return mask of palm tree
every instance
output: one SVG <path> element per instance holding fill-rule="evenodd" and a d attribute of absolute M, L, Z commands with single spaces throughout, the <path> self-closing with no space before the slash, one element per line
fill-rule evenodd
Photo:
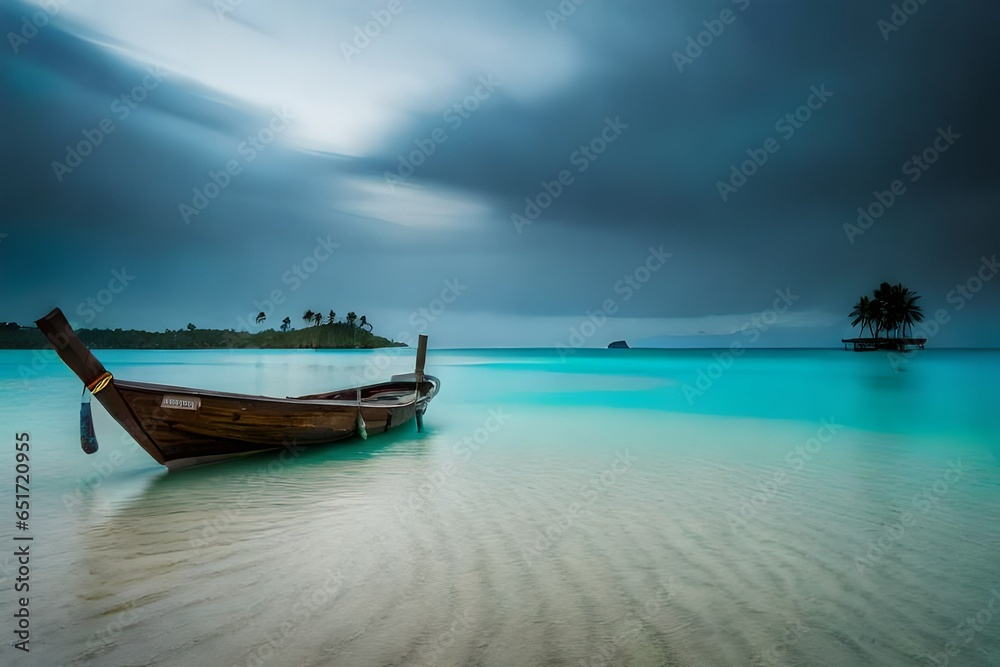
<path fill-rule="evenodd" d="M 318 312 L 315 312 L 313 318 L 314 321 L 317 326 L 321 324 L 323 318 L 322 313 Z"/>
<path fill-rule="evenodd" d="M 903 327 L 903 336 L 908 338 L 906 330 L 910 329 L 910 335 L 912 335 L 912 327 L 914 323 L 921 323 L 924 318 L 921 307 L 916 305 L 916 301 L 922 297 L 903 287 L 902 302 L 900 309 L 901 319 Z"/>
<path fill-rule="evenodd" d="M 371 324 L 367 320 L 366 316 L 362 315 L 359 321 L 359 328 L 363 328 L 367 326 L 370 333 L 373 329 Z"/>
<path fill-rule="evenodd" d="M 347 314 L 346 319 L 347 323 L 353 328 L 357 319 L 357 315 L 352 310 Z"/>
<path fill-rule="evenodd" d="M 887 337 L 895 329 L 898 324 L 898 306 L 897 302 L 898 298 L 893 286 L 890 286 L 888 282 L 882 282 L 880 286 L 873 291 L 874 303 L 874 308 L 876 316 L 876 338 L 880 331 L 885 331 Z"/>
<path fill-rule="evenodd" d="M 289 329 L 291 324 L 291 319 L 287 316 L 282 320 L 281 331 L 286 333 Z"/>
<path fill-rule="evenodd" d="M 334 324 L 335 322 L 335 316 L 336 314 L 334 310 L 330 310 L 329 312 L 329 316 L 327 322 L 329 324 Z"/>
<path fill-rule="evenodd" d="M 923 322 L 922 309 L 915 303 L 920 297 L 900 283 L 891 286 L 888 282 L 883 282 L 872 292 L 872 299 L 862 296 L 850 314 L 852 325 L 861 325 L 862 333 L 866 324 L 875 338 L 879 338 L 881 332 L 885 332 L 887 338 L 895 338 L 906 337 L 908 329 L 912 329 L 913 324 Z"/>
<path fill-rule="evenodd" d="M 311 323 L 315 315 L 315 314 L 310 308 L 303 314 L 302 319 L 306 321 L 307 325 Z"/>
<path fill-rule="evenodd" d="M 256 324 L 260 324 L 264 321 L 266 320 L 266 314 L 262 311 L 261 310 L 256 317 L 255 322 Z"/>
<path fill-rule="evenodd" d="M 850 325 L 855 326 L 859 325 L 862 335 L 866 326 L 869 328 L 869 332 L 875 337 L 872 327 L 875 313 L 872 302 L 868 296 L 861 296 L 849 316 L 853 319 Z"/>
<path fill-rule="evenodd" d="M 903 336 L 905 332 L 907 303 L 910 298 L 916 295 L 900 283 L 890 287 L 889 296 L 889 301 L 887 310 L 890 316 L 895 337 L 899 338 Z"/>

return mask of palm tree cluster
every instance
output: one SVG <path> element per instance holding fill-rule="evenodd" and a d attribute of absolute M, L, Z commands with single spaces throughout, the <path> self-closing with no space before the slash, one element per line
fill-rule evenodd
<path fill-rule="evenodd" d="M 320 325 L 326 320 L 326 324 L 332 324 L 336 323 L 336 314 L 334 310 L 330 310 L 328 315 L 325 319 L 321 312 L 309 309 L 303 314 L 302 318 L 307 324 Z M 352 311 L 347 314 L 345 319 L 346 323 L 353 329 L 356 324 L 361 328 L 368 327 L 369 332 L 372 332 L 372 327 L 365 316 L 361 316 L 359 323 L 358 316 Z"/>
<path fill-rule="evenodd" d="M 921 307 L 915 304 L 921 297 L 901 284 L 891 285 L 884 281 L 880 286 L 873 291 L 872 297 L 861 296 L 850 315 L 852 327 L 860 325 L 863 334 L 866 326 L 874 339 L 879 337 L 883 331 L 887 338 L 896 338 L 908 336 L 907 330 L 911 333 L 913 324 L 922 322 L 924 318 Z"/>

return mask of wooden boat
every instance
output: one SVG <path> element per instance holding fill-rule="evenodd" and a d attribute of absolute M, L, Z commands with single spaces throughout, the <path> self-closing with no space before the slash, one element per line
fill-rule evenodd
<path fill-rule="evenodd" d="M 415 420 L 420 429 L 424 412 L 441 385 L 437 378 L 423 373 L 426 356 L 426 336 L 420 335 L 415 372 L 391 377 L 390 381 L 306 396 L 282 398 L 236 394 L 115 379 L 77 336 L 58 307 L 36 323 L 62 360 L 85 383 L 86 417 L 90 417 L 88 389 L 137 443 L 159 463 L 171 468 L 200 464 L 267 450 L 327 444 L 357 435 L 383 432 Z M 97 449 L 91 426 L 88 444 L 87 423 L 81 423 L 81 441 L 88 454 Z"/>

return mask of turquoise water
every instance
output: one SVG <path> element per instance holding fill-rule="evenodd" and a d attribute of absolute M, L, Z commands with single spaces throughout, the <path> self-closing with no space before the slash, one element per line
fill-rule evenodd
<path fill-rule="evenodd" d="M 31 547 L 31 654 L 5 647 L 4 664 L 186 665 L 902 665 L 923 664 L 1000 665 L 1000 398 L 1000 352 L 927 350 L 903 357 L 835 351 L 747 351 L 736 358 L 719 351 L 579 350 L 563 358 L 554 350 L 431 350 L 427 370 L 443 380 L 420 434 L 413 428 L 282 457 L 270 454 L 168 474 L 135 445 L 98 405 L 94 417 L 102 449 L 89 458 L 78 448 L 79 383 L 59 361 L 41 353 L 0 350 L 0 471 L 13 489 L 16 433 L 31 434 L 31 509 Z M 311 393 L 412 370 L 413 351 L 98 351 L 116 377 L 277 396 Z M 13 638 L 16 563 L 6 545 L 0 557 L 0 612 L 9 641 Z M 0 540 L 14 545 L 13 493 L 8 491 Z"/>

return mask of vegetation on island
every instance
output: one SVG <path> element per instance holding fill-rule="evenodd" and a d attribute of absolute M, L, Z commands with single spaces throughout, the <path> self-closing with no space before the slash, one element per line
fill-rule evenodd
<path fill-rule="evenodd" d="M 272 328 L 256 332 L 210 329 L 200 329 L 190 322 L 183 329 L 154 332 L 129 329 L 77 329 L 76 333 L 84 344 L 93 349 L 318 349 L 406 347 L 404 343 L 395 342 L 373 334 L 373 328 L 365 316 L 358 317 L 352 310 L 344 321 L 338 322 L 334 311 L 330 310 L 328 316 L 309 310 L 302 317 L 309 323 L 305 329 L 293 329 L 291 318 L 286 316 L 281 322 L 279 330 Z M 0 323 L 0 349 L 36 349 L 48 347 L 49 343 L 36 327 L 21 327 L 15 322 Z M 259 327 L 267 320 L 267 315 L 261 311 L 254 320 Z"/>
<path fill-rule="evenodd" d="M 852 320 L 852 326 L 859 326 L 863 335 L 867 327 L 872 339 L 879 339 L 884 332 L 886 340 L 906 338 L 912 335 L 912 328 L 915 323 L 921 323 L 924 319 L 921 307 L 916 303 L 921 297 L 901 284 L 891 285 L 884 281 L 880 286 L 873 291 L 871 299 L 865 295 L 860 297 L 849 316 Z"/>

